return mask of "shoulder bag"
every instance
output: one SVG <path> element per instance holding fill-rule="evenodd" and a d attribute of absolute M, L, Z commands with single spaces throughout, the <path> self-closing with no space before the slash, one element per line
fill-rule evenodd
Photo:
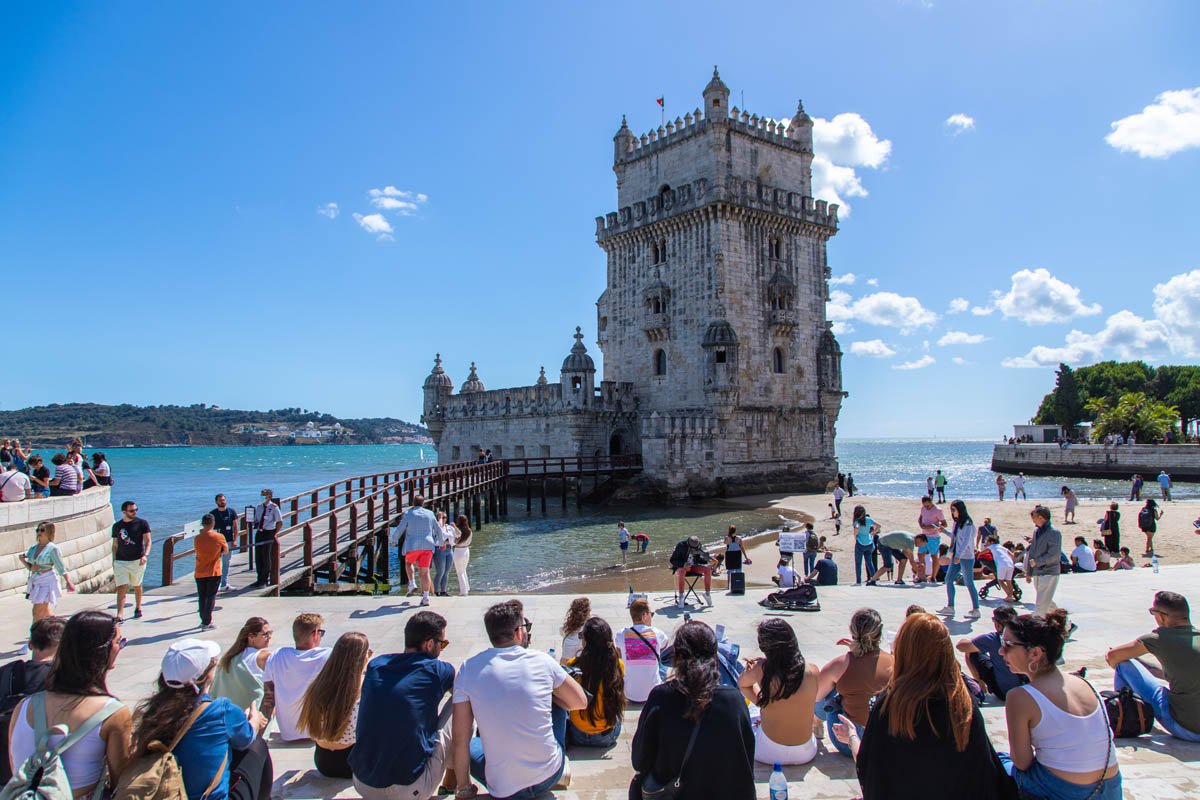
<path fill-rule="evenodd" d="M 703 718 L 703 713 L 700 719 L 695 723 L 679 769 L 679 775 L 661 786 L 653 777 L 652 772 L 645 775 L 642 781 L 641 790 L 642 800 L 679 800 L 682 796 L 682 776 L 691 753 Z"/>

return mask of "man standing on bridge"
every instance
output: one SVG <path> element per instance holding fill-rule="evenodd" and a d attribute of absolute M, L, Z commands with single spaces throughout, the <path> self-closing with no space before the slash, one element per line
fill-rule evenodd
<path fill-rule="evenodd" d="M 256 581 L 248 588 L 260 588 L 270 584 L 271 568 L 278 548 L 277 537 L 282 528 L 282 513 L 273 500 L 273 490 L 264 488 L 261 493 L 263 502 L 255 508 L 255 551 Z"/>
<path fill-rule="evenodd" d="M 430 605 L 430 593 L 432 589 L 431 566 L 434 549 L 443 541 L 443 533 L 434 513 L 424 507 L 424 497 L 419 495 L 413 498 L 413 504 L 402 516 L 399 522 L 390 532 L 389 544 L 395 546 L 403 536 L 401 551 L 405 563 L 412 566 L 414 583 L 419 582 L 422 592 L 421 606 Z"/>

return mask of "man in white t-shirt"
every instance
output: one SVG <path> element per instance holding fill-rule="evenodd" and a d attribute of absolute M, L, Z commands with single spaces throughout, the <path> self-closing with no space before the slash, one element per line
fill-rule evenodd
<path fill-rule="evenodd" d="M 1025 476 L 1020 472 L 1017 476 L 1012 479 L 1014 500 L 1019 498 L 1023 499 L 1027 499 L 1025 488 Z"/>
<path fill-rule="evenodd" d="M 6 462 L 6 470 L 0 473 L 0 502 L 14 502 L 23 501 L 32 494 L 30 481 L 25 474 L 17 470 L 15 462 Z"/>
<path fill-rule="evenodd" d="M 1070 554 L 1071 572 L 1094 573 L 1097 568 L 1094 552 L 1088 546 L 1085 537 L 1075 537 L 1075 547 Z"/>
<path fill-rule="evenodd" d="M 661 630 L 651 626 L 653 614 L 647 599 L 639 598 L 630 605 L 629 611 L 633 625 L 615 633 L 615 644 L 625 664 L 625 690 L 627 698 L 634 702 L 645 702 L 651 690 L 662 681 L 666 671 L 661 659 L 661 653 L 669 645 L 669 637 Z"/>
<path fill-rule="evenodd" d="M 549 654 L 528 649 L 532 624 L 525 618 L 522 602 L 514 599 L 491 606 L 483 616 L 491 648 L 466 660 L 454 681 L 452 734 L 457 800 L 473 797 L 479 792 L 471 777 L 485 784 L 493 797 L 500 798 L 536 798 L 559 784 L 569 784 L 565 747 L 568 712 L 587 708 L 587 697 L 577 682 Z M 472 737 L 472 725 L 477 724 L 479 736 Z"/>
<path fill-rule="evenodd" d="M 297 728 L 303 697 L 308 687 L 318 675 L 329 657 L 331 648 L 320 646 L 324 635 L 323 618 L 319 613 L 301 613 L 292 624 L 294 647 L 282 647 L 271 654 L 263 671 L 264 695 L 260 710 L 269 720 L 275 711 L 280 738 L 286 741 L 300 740 L 309 738 L 306 732 Z"/>

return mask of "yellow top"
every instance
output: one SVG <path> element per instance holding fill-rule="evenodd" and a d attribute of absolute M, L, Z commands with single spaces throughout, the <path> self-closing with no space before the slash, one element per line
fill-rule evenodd
<path fill-rule="evenodd" d="M 589 717 L 587 709 L 569 712 L 569 717 L 572 724 L 582 732 L 590 734 L 597 734 L 606 732 L 613 727 L 605 725 L 604 699 L 603 692 L 598 692 L 595 710 L 596 721 L 594 721 Z M 618 658 L 618 664 L 622 677 L 625 673 L 624 661 Z M 578 659 L 574 657 L 567 662 L 567 666 L 573 666 Z"/>

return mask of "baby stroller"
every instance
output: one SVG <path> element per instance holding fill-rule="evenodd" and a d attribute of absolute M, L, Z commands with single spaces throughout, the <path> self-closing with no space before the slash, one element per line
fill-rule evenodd
<path fill-rule="evenodd" d="M 1023 592 L 1017 580 L 1024 572 L 1018 567 L 1014 569 L 1013 582 L 1013 596 L 1018 603 L 1021 600 Z M 989 592 L 994 588 L 998 587 L 999 583 L 993 574 L 992 579 L 978 590 L 979 597 L 982 599 L 987 599 Z"/>

